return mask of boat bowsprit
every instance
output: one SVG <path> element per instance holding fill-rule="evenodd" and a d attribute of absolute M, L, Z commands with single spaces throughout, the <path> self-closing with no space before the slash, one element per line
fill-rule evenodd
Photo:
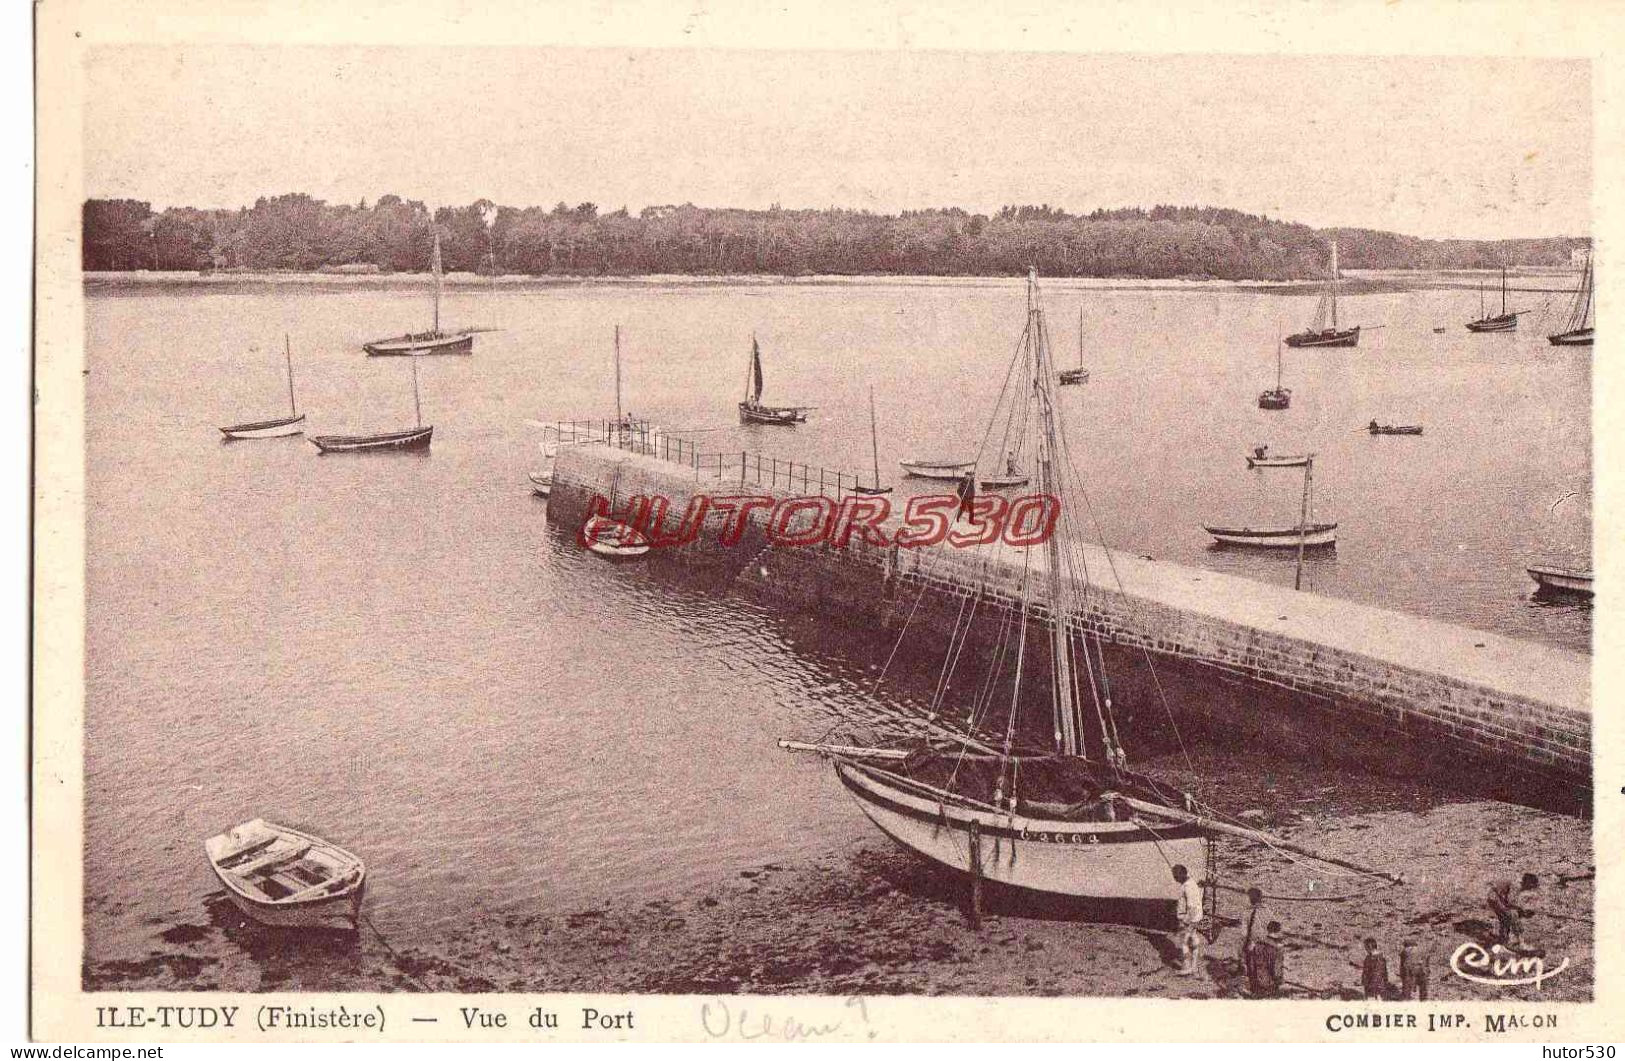
<path fill-rule="evenodd" d="M 204 841 L 210 865 L 235 907 L 260 923 L 282 927 L 358 929 L 367 876 L 361 858 L 319 837 L 257 818 Z"/>

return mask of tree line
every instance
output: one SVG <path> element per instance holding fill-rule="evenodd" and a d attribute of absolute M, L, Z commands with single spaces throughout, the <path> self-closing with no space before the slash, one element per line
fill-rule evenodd
<path fill-rule="evenodd" d="M 434 233 L 439 231 L 446 271 L 540 275 L 766 274 L 1020 275 L 1032 266 L 1047 276 L 1294 280 L 1325 276 L 1330 238 L 1337 238 L 1343 268 L 1438 269 L 1565 264 L 1585 240 L 1561 237 L 1502 241 L 1430 240 L 1365 229 L 1319 229 L 1228 209 L 1158 205 L 1075 214 L 1049 206 L 1007 206 L 988 216 L 953 208 L 912 210 L 890 215 L 853 210 L 748 210 L 670 205 L 601 213 L 595 203 L 518 208 L 483 201 L 430 211 L 422 202 L 387 194 L 372 204 L 331 204 L 304 194 L 286 194 L 231 211 L 173 207 L 155 213 L 147 201 L 89 198 L 82 209 L 84 270 L 417 272 L 428 270 Z"/>

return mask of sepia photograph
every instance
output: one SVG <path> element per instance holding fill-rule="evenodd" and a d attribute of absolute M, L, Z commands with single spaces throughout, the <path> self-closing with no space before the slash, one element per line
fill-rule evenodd
<path fill-rule="evenodd" d="M 72 479 L 37 478 L 36 540 L 60 526 L 83 553 L 36 583 L 36 654 L 77 645 L 41 677 L 71 738 L 34 775 L 71 777 L 59 830 L 36 817 L 36 894 L 71 930 L 37 1014 L 99 1034 L 368 1035 L 373 995 L 398 1034 L 709 1038 L 907 1037 L 870 1016 L 887 999 L 1151 1000 L 1246 1034 L 1247 1004 L 1313 1038 L 1365 1038 L 1380 1029 L 1426 1041 L 1579 1034 L 1559 1009 L 1599 999 L 1592 741 L 1594 340 L 1610 259 L 1594 239 L 1597 65 L 1588 55 L 1092 49 L 681 46 L 286 38 L 107 40 L 49 36 L 79 95 L 73 121 L 53 121 L 74 178 L 48 190 L 67 222 L 40 295 L 38 430 Z M 765 1016 L 804 996 L 826 1000 L 813 1032 Z M 684 1023 L 649 1024 L 647 996 L 697 996 Z"/>

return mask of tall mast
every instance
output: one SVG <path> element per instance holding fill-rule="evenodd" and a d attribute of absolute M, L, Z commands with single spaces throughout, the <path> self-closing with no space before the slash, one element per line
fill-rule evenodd
<path fill-rule="evenodd" d="M 620 344 L 620 329 L 618 323 L 614 330 L 615 396 L 615 415 L 616 423 L 620 424 L 622 420 L 622 390 Z"/>
<path fill-rule="evenodd" d="M 414 402 L 417 427 L 421 429 L 422 425 L 421 418 L 421 406 L 418 381 L 418 373 L 417 364 L 418 354 L 408 354 L 412 367 Z"/>
<path fill-rule="evenodd" d="M 1501 270 L 1501 315 L 1503 316 L 1507 313 L 1506 298 L 1507 293 L 1506 278 L 1506 270 L 1504 265 Z"/>
<path fill-rule="evenodd" d="M 285 332 L 285 356 L 286 360 L 290 403 L 290 415 L 297 415 L 297 410 L 294 391 L 293 371 L 291 364 L 291 338 Z"/>
<path fill-rule="evenodd" d="M 1078 346 L 1078 366 L 1081 370 L 1084 366 L 1083 333 L 1083 309 L 1080 304 L 1079 315 Z"/>
<path fill-rule="evenodd" d="M 440 330 L 440 308 L 442 289 L 442 263 L 440 239 L 437 226 L 434 235 L 434 241 L 431 265 L 434 281 L 434 301 L 433 334 L 438 337 Z"/>
<path fill-rule="evenodd" d="M 1310 507 L 1310 496 L 1312 477 L 1313 453 L 1306 458 L 1304 477 L 1304 486 L 1301 503 L 1299 529 L 1299 543 L 1294 585 L 1295 590 L 1301 589 L 1304 557 Z"/>
<path fill-rule="evenodd" d="M 871 433 L 873 462 L 876 490 L 880 488 L 880 478 L 878 468 L 878 442 L 876 418 L 872 384 L 869 390 L 869 400 L 871 416 Z"/>
<path fill-rule="evenodd" d="M 1339 277 L 1338 258 L 1338 245 L 1335 238 L 1331 242 L 1331 272 L 1330 293 L 1331 315 L 1331 328 L 1335 331 L 1337 327 L 1337 290 Z"/>
<path fill-rule="evenodd" d="M 1074 685 L 1063 588 L 1063 559 L 1058 529 L 1045 542 L 1048 591 L 1047 607 L 1053 665 L 1053 699 L 1056 728 L 1062 754 L 1075 757 L 1084 755 L 1074 696 Z M 1052 372 L 1042 310 L 1037 303 L 1036 270 L 1029 270 L 1027 338 L 1031 350 L 1033 398 L 1037 404 L 1038 452 L 1038 493 L 1061 500 L 1060 471 L 1057 462 L 1058 449 L 1050 382 Z"/>
<path fill-rule="evenodd" d="M 1282 384 L 1282 341 L 1278 337 L 1277 348 L 1277 383 L 1276 390 L 1280 392 Z"/>

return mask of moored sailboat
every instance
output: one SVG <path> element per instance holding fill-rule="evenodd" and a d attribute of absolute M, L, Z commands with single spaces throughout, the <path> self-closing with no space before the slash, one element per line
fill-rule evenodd
<path fill-rule="evenodd" d="M 1058 374 L 1058 383 L 1063 386 L 1080 384 L 1088 381 L 1090 377 L 1089 371 L 1083 364 L 1083 310 L 1080 305 L 1079 316 L 1078 345 L 1078 366 L 1074 368 L 1061 370 Z"/>
<path fill-rule="evenodd" d="M 747 368 L 747 383 L 744 400 L 737 404 L 741 423 L 781 426 L 792 426 L 806 421 L 806 413 L 813 406 L 777 406 L 764 404 L 760 401 L 763 388 L 763 374 L 759 344 L 753 334 L 751 355 Z"/>
<path fill-rule="evenodd" d="M 363 348 L 369 356 L 401 356 L 423 354 L 472 354 L 474 335 L 469 332 L 444 333 L 440 329 L 440 308 L 443 280 L 440 235 L 435 229 L 431 263 L 434 284 L 432 329 L 419 333 L 410 333 L 364 344 Z"/>
<path fill-rule="evenodd" d="M 419 449 L 430 447 L 434 427 L 422 425 L 417 363 L 415 354 L 411 360 L 416 427 L 410 429 L 365 435 L 325 435 L 311 436 L 310 441 L 324 454 L 331 452 L 376 451 Z"/>
<path fill-rule="evenodd" d="M 1301 466 L 1304 470 L 1303 488 L 1299 519 L 1294 525 L 1203 525 L 1203 529 L 1221 545 L 1273 549 L 1288 548 L 1301 550 L 1307 547 L 1335 547 L 1337 522 L 1313 522 L 1313 455 L 1311 452 L 1287 466 Z"/>
<path fill-rule="evenodd" d="M 1592 256 L 1588 253 L 1580 284 L 1562 330 L 1548 337 L 1549 344 L 1556 346 L 1591 346 L 1594 342 L 1594 328 L 1592 320 L 1594 293 L 1594 279 Z"/>
<path fill-rule="evenodd" d="M 891 492 L 893 488 L 889 486 L 882 486 L 880 480 L 878 458 L 878 436 L 873 391 L 872 385 L 869 392 L 869 404 L 871 416 L 871 438 L 874 480 L 873 487 L 858 485 L 853 488 L 856 493 L 867 495 L 883 495 Z"/>
<path fill-rule="evenodd" d="M 1516 329 L 1518 316 L 1525 311 L 1507 311 L 1507 294 L 1506 271 L 1504 266 L 1501 270 L 1501 312 L 1494 316 L 1489 315 L 1484 299 L 1484 288 L 1480 284 L 1480 296 L 1481 306 L 1479 318 L 1464 325 L 1470 332 L 1481 333 L 1510 332 Z"/>
<path fill-rule="evenodd" d="M 286 417 L 233 425 L 219 428 L 226 441 L 236 440 L 286 437 L 302 433 L 306 416 L 298 412 L 295 396 L 291 358 L 291 340 L 285 333 L 285 354 L 290 405 L 290 414 Z"/>
<path fill-rule="evenodd" d="M 1282 356 L 1281 343 L 1278 339 L 1277 350 L 1277 377 L 1275 387 L 1261 392 L 1257 402 L 1259 408 L 1267 410 L 1283 410 L 1290 406 L 1292 391 L 1282 385 Z"/>
<path fill-rule="evenodd" d="M 1338 288 L 1340 280 L 1337 241 L 1333 239 L 1330 248 L 1330 269 L 1327 283 L 1320 296 L 1314 318 L 1307 330 L 1285 337 L 1285 345 L 1296 348 L 1354 347 L 1358 345 L 1361 327 L 1340 328 L 1338 318 Z"/>

